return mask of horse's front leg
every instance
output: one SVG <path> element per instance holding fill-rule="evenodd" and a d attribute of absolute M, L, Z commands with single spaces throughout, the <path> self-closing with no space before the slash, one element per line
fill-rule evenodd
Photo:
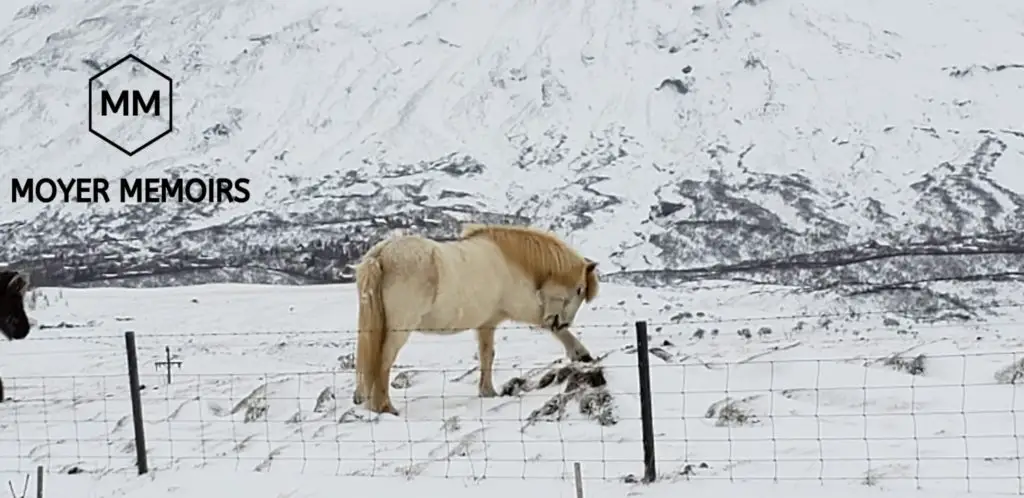
<path fill-rule="evenodd" d="M 493 374 L 492 370 L 494 357 L 494 348 L 495 326 L 482 326 L 477 329 L 479 368 L 480 375 L 478 387 L 480 397 L 495 397 L 497 393 L 493 385 Z"/>
<path fill-rule="evenodd" d="M 553 335 L 557 338 L 564 348 L 567 356 L 571 361 L 592 362 L 595 360 L 585 346 L 570 332 L 568 328 L 561 329 L 552 331 Z"/>

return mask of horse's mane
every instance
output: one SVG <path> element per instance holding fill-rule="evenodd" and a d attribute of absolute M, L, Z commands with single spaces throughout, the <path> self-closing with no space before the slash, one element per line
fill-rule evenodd
<path fill-rule="evenodd" d="M 497 245 L 505 257 L 528 273 L 535 281 L 538 286 L 550 279 L 567 286 L 574 286 L 585 271 L 590 261 L 579 254 L 553 233 L 528 226 L 510 225 L 465 224 L 460 237 L 466 239 L 481 236 L 486 237 Z M 597 295 L 598 283 L 595 272 L 587 272 L 585 295 L 587 301 L 590 301 Z"/>

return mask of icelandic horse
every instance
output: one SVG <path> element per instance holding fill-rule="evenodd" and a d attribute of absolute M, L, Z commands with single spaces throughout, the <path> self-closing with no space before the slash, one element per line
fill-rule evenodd
<path fill-rule="evenodd" d="M 10 270 L 2 270 L 0 274 L 0 333 L 9 340 L 18 340 L 26 338 L 30 332 L 31 324 L 25 309 L 24 298 L 29 286 L 29 277 L 25 274 Z M 0 380 L 0 402 L 4 401 L 5 397 L 2 380 Z"/>
<path fill-rule="evenodd" d="M 457 240 L 441 242 L 415 235 L 400 235 L 389 237 L 370 248 L 356 267 L 356 279 L 359 298 L 355 404 L 368 400 L 370 411 L 399 415 L 389 397 L 390 373 L 400 351 L 414 331 L 431 334 L 450 335 L 476 328 L 479 360 L 479 396 L 496 397 L 492 375 L 495 329 L 504 321 L 514 321 L 547 329 L 561 342 L 569 360 L 593 362 L 591 354 L 569 330 L 582 303 L 592 301 L 598 294 L 597 263 L 581 256 L 553 233 L 530 227 L 509 225 L 466 224 Z"/>

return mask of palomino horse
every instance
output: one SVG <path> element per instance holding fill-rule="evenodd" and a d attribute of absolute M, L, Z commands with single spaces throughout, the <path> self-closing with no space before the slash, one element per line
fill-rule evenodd
<path fill-rule="evenodd" d="M 356 358 L 357 386 L 353 400 L 357 405 L 368 398 L 370 411 L 398 414 L 389 397 L 390 372 L 400 350 L 415 330 L 425 333 L 449 335 L 476 328 L 479 353 L 479 396 L 495 397 L 492 375 L 495 328 L 507 320 L 548 328 L 562 344 L 568 357 L 575 361 L 593 361 L 589 351 L 568 331 L 582 302 L 594 300 L 598 291 L 596 263 L 581 256 L 552 233 L 522 226 L 467 224 L 458 240 L 441 242 L 414 235 L 394 236 L 378 243 L 366 253 L 356 269 L 359 303 L 358 336 Z"/>
<path fill-rule="evenodd" d="M 10 340 L 24 339 L 30 333 L 30 322 L 24 308 L 24 297 L 29 285 L 28 276 L 15 271 L 6 270 L 0 272 L 0 332 Z M 4 388 L 0 380 L 0 403 L 4 400 Z"/>

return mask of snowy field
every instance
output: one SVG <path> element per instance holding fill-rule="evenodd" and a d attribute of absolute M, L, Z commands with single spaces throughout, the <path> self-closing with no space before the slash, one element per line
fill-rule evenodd
<path fill-rule="evenodd" d="M 352 357 L 356 304 L 352 286 L 280 287 L 217 285 L 163 289 L 38 289 L 31 314 L 38 324 L 29 340 L 4 343 L 0 352 L 8 400 L 0 406 L 0 469 L 17 489 L 38 464 L 48 469 L 47 496 L 181 496 L 204 492 L 219 496 L 337 496 L 338 490 L 358 489 L 468 496 L 487 491 L 571 496 L 572 462 L 581 462 L 588 496 L 643 496 L 696 491 L 710 495 L 739 492 L 767 496 L 834 489 L 838 494 L 860 497 L 898 489 L 906 497 L 917 487 L 928 492 L 1018 493 L 1023 491 L 1018 424 L 1024 427 L 1011 366 L 1020 358 L 1020 307 L 1004 305 L 976 311 L 982 317 L 959 321 L 951 311 L 931 310 L 928 322 L 878 308 L 872 299 L 721 282 L 671 291 L 605 285 L 597 302 L 581 311 L 576 333 L 601 360 L 606 386 L 577 371 L 563 382 L 535 389 L 537 382 L 566 366 L 559 344 L 541 331 L 507 327 L 496 347 L 495 385 L 525 379 L 526 393 L 486 400 L 476 397 L 475 342 L 471 332 L 450 339 L 417 335 L 403 351 L 393 375 L 392 395 L 402 416 L 373 417 L 352 403 Z M 632 482 L 643 473 L 634 321 L 649 320 L 653 401 L 659 482 L 651 487 Z M 136 479 L 124 335 L 128 329 L 137 333 L 150 477 Z M 971 289 L 959 283 L 958 291 L 1013 296 L 1019 289 Z M 171 384 L 156 362 L 166 360 L 166 347 L 181 367 L 171 368 Z"/>

